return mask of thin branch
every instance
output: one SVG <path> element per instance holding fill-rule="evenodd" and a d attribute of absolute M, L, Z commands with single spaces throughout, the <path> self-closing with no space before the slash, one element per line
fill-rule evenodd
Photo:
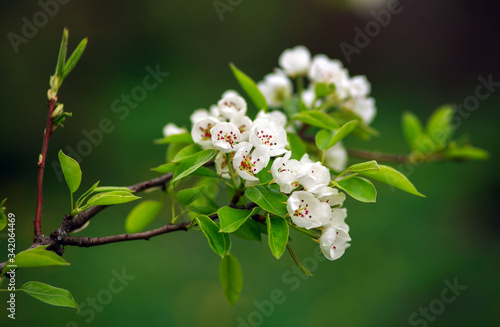
<path fill-rule="evenodd" d="M 57 102 L 57 98 L 53 98 L 48 101 L 48 115 L 47 122 L 44 134 L 42 148 L 38 163 L 38 178 L 37 193 L 36 210 L 34 222 L 34 235 L 38 236 L 42 234 L 42 229 L 41 224 L 42 216 L 43 194 L 43 179 L 44 171 L 49 140 L 52 133 L 52 127 L 53 119 L 52 115 L 54 111 Z"/>

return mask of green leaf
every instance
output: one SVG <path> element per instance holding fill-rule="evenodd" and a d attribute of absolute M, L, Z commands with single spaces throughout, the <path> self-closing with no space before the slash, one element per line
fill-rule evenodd
<path fill-rule="evenodd" d="M 489 158 L 489 153 L 485 150 L 468 145 L 462 147 L 458 147 L 455 143 L 451 143 L 448 149 L 444 153 L 445 158 L 460 160 L 485 160 Z"/>
<path fill-rule="evenodd" d="M 325 113 L 318 111 L 303 111 L 305 112 L 300 112 L 291 118 L 294 120 L 298 120 L 313 126 L 325 129 L 337 129 L 340 127 L 336 121 L 332 117 Z"/>
<path fill-rule="evenodd" d="M 6 206 L 5 208 L 5 203 L 7 199 L 4 199 L 0 204 L 0 231 L 2 231 L 7 225 L 7 217 L 5 214 Z"/>
<path fill-rule="evenodd" d="M 215 156 L 215 150 L 211 149 L 207 149 L 199 152 L 191 156 L 184 158 L 181 164 L 179 165 L 174 173 L 174 178 L 173 176 L 172 182 L 174 182 L 188 176 L 209 161 Z"/>
<path fill-rule="evenodd" d="M 130 190 L 128 191 L 114 191 L 103 193 L 98 194 L 94 196 L 87 201 L 87 206 L 106 205 L 113 205 L 127 203 L 141 198 L 132 194 Z"/>
<path fill-rule="evenodd" d="M 303 266 L 298 258 L 295 254 L 291 247 L 287 243 L 287 249 L 289 252 L 292 258 L 296 264 L 305 274 L 309 276 L 313 276 L 313 274 L 304 266 Z"/>
<path fill-rule="evenodd" d="M 31 281 L 26 283 L 19 289 L 23 291 L 27 294 L 45 303 L 56 306 L 77 308 L 75 309 L 79 310 L 78 304 L 76 302 L 70 292 L 64 289 L 55 287 L 47 284 L 34 281 Z"/>
<path fill-rule="evenodd" d="M 418 196 L 425 197 L 424 195 L 417 191 L 414 185 L 409 181 L 407 177 L 395 169 L 391 167 L 383 165 L 378 165 L 381 169 L 377 171 L 363 171 L 359 173 L 363 175 L 385 183 L 389 185 L 393 186 L 407 192 Z"/>
<path fill-rule="evenodd" d="M 237 230 L 231 233 L 231 235 L 232 235 L 245 240 L 261 242 L 261 232 L 260 225 L 262 225 L 258 223 L 252 219 L 247 219 Z"/>
<path fill-rule="evenodd" d="M 229 303 L 233 305 L 238 301 L 239 295 L 242 289 L 243 279 L 241 267 L 238 261 L 234 256 L 229 254 L 223 257 L 220 264 L 220 277 L 223 290 L 226 297 Z"/>
<path fill-rule="evenodd" d="M 165 137 L 163 139 L 155 140 L 154 143 L 159 144 L 183 143 L 189 144 L 193 144 L 194 142 L 192 138 L 191 133 L 186 132 L 184 133 L 176 134 Z"/>
<path fill-rule="evenodd" d="M 192 144 L 185 147 L 180 151 L 177 153 L 173 161 L 177 163 L 182 161 L 190 156 L 191 156 L 201 151 L 201 150 L 200 146 L 196 144 Z"/>
<path fill-rule="evenodd" d="M 133 192 L 127 187 L 108 186 L 104 186 L 100 187 L 96 187 L 94 191 L 94 193 L 111 192 L 115 191 L 126 192 Z"/>
<path fill-rule="evenodd" d="M 219 224 L 216 223 L 207 216 L 203 215 L 197 217 L 196 220 L 200 228 L 206 237 L 210 246 L 213 250 L 216 253 L 223 257 L 229 253 L 231 245 L 229 234 L 219 232 Z"/>
<path fill-rule="evenodd" d="M 235 231 L 250 217 L 256 214 L 259 210 L 261 209 L 257 207 L 252 210 L 244 210 L 231 208 L 226 206 L 218 210 L 218 214 L 220 222 L 220 232 L 227 233 L 231 233 Z"/>
<path fill-rule="evenodd" d="M 177 167 L 178 165 L 175 163 L 167 163 L 151 169 L 153 171 L 159 172 L 162 173 L 173 173 Z"/>
<path fill-rule="evenodd" d="M 66 78 L 76 65 L 78 62 L 86 47 L 88 41 L 85 37 L 79 44 L 73 52 L 65 63 L 63 68 L 62 69 L 62 79 Z"/>
<path fill-rule="evenodd" d="M 92 194 L 94 191 L 98 186 L 100 182 L 101 181 L 98 181 L 81 196 L 80 197 L 76 202 L 76 208 L 80 207 L 80 206 L 90 194 Z"/>
<path fill-rule="evenodd" d="M 128 233 L 135 233 L 143 231 L 146 227 L 148 225 L 151 223 L 161 210 L 162 204 L 161 202 L 153 200 L 147 200 L 140 203 L 131 210 L 126 219 L 125 224 L 125 228 Z"/>
<path fill-rule="evenodd" d="M 304 143 L 300 137 L 294 133 L 287 133 L 288 140 L 290 147 L 291 153 L 292 151 L 291 159 L 295 159 L 300 160 L 302 157 L 306 152 L 306 147 Z"/>
<path fill-rule="evenodd" d="M 55 73 L 54 75 L 58 77 L 62 77 L 62 73 L 63 69 L 66 59 L 67 48 L 68 42 L 69 32 L 67 28 L 64 28 L 58 56 Z M 60 84 L 62 81 L 62 79 L 60 79 Z"/>
<path fill-rule="evenodd" d="M 178 191 L 176 195 L 178 200 L 181 206 L 186 207 L 193 203 L 195 201 L 203 194 L 206 192 L 207 187 L 204 184 L 204 186 L 186 189 Z"/>
<path fill-rule="evenodd" d="M 69 263 L 61 257 L 52 251 L 48 251 L 45 249 L 49 246 L 41 246 L 35 248 L 23 251 L 19 253 L 15 256 L 14 262 L 9 261 L 1 273 L 4 274 L 8 271 L 13 268 L 22 268 L 37 267 L 48 266 L 65 265 L 69 265 Z M 9 265 L 14 266 L 16 267 L 9 267 Z"/>
<path fill-rule="evenodd" d="M 245 91 L 255 105 L 258 111 L 263 109 L 267 113 L 267 103 L 264 97 L 258 88 L 256 84 L 251 78 L 241 71 L 233 64 L 231 62 L 230 66 L 234 75 L 238 81 L 240 85 Z"/>
<path fill-rule="evenodd" d="M 82 174 L 80 167 L 77 161 L 70 157 L 65 155 L 60 149 L 58 156 L 61 166 L 62 171 L 66 181 L 71 193 L 73 193 L 77 191 L 79 187 L 81 182 Z"/>
<path fill-rule="evenodd" d="M 419 149 L 416 143 L 418 137 L 423 133 L 423 128 L 421 123 L 417 116 L 410 112 L 405 112 L 402 116 L 402 125 L 403 129 L 407 142 L 411 149 L 415 150 Z"/>
<path fill-rule="evenodd" d="M 220 177 L 216 172 L 206 167 L 202 166 L 200 167 L 192 173 L 192 175 L 197 176 L 209 177 L 214 178 L 218 178 Z"/>
<path fill-rule="evenodd" d="M 318 148 L 323 151 L 326 150 L 331 139 L 332 139 L 333 133 L 331 130 L 327 129 L 322 129 L 316 134 L 315 139 L 315 141 Z"/>
<path fill-rule="evenodd" d="M 347 193 L 352 197 L 357 200 L 363 202 L 376 202 L 377 191 L 374 186 L 370 181 L 360 177 L 351 177 L 335 182 L 333 184 Z"/>
<path fill-rule="evenodd" d="M 315 86 L 315 94 L 318 99 L 320 99 L 334 92 L 335 90 L 335 85 L 332 83 L 328 84 L 324 83 L 316 83 Z"/>
<path fill-rule="evenodd" d="M 360 121 L 354 120 L 346 123 L 338 130 L 334 133 L 332 138 L 328 144 L 326 149 L 327 149 L 333 146 L 344 138 L 348 135 L 358 126 L 359 122 Z"/>
<path fill-rule="evenodd" d="M 379 170 L 381 169 L 377 162 L 375 160 L 371 160 L 373 161 L 364 162 L 352 165 L 346 169 L 346 172 L 359 172 L 364 171 Z"/>
<path fill-rule="evenodd" d="M 279 216 L 283 217 L 288 214 L 286 204 L 288 197 L 284 194 L 267 186 L 261 185 L 257 185 L 248 188 L 245 194 L 251 201 L 255 203 L 259 206 L 266 211 Z"/>
<path fill-rule="evenodd" d="M 285 250 L 288 241 L 289 231 L 288 225 L 285 219 L 279 217 L 271 216 L 267 214 L 266 220 L 268 235 L 268 240 L 269 246 L 273 255 L 278 259 L 282 256 Z"/>
<path fill-rule="evenodd" d="M 453 129 L 451 123 L 453 118 L 454 112 L 452 105 L 444 105 L 435 110 L 429 119 L 427 125 L 427 132 L 430 137 L 437 146 L 442 146 L 446 144 L 450 138 L 453 132 Z"/>

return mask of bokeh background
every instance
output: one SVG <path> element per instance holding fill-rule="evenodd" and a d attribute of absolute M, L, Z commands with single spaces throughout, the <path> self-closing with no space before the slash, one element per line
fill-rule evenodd
<path fill-rule="evenodd" d="M 373 126 L 383 134 L 369 142 L 349 141 L 349 147 L 403 153 L 407 151 L 400 127 L 401 112 L 411 110 L 424 120 L 438 106 L 445 103 L 463 104 L 465 97 L 473 95 L 480 75 L 500 81 L 498 4 L 491 1 L 402 1 L 403 10 L 347 64 L 339 45 L 343 42 L 353 44 L 355 26 L 362 29 L 372 19 L 368 11 L 329 0 L 301 1 L 243 1 L 219 18 L 212 1 L 71 1 L 60 5 L 56 13 L 15 53 L 7 36 L 10 32 L 20 35 L 24 16 L 29 20 L 42 8 L 36 1 L 0 1 L 1 157 L 0 198 L 8 197 L 8 211 L 17 214 L 17 249 L 22 250 L 31 244 L 36 192 L 36 164 L 46 120 L 46 96 L 49 75 L 53 73 L 63 26 L 70 28 L 70 49 L 83 37 L 90 38 L 86 53 L 59 93 L 66 110 L 74 113 L 64 129 L 56 131 L 51 141 L 44 188 L 43 228 L 46 233 L 57 228 L 69 205 L 67 191 L 50 166 L 59 149 L 76 148 L 86 137 L 83 131 L 99 128 L 99 121 L 108 117 L 116 128 L 80 160 L 84 175 L 82 189 L 101 179 L 101 185 L 128 185 L 157 176 L 148 169 L 164 162 L 165 147 L 153 144 L 167 121 L 188 126 L 191 111 L 215 103 L 224 90 L 238 87 L 227 64 L 231 61 L 258 81 L 276 66 L 279 55 L 284 49 L 303 43 L 314 53 L 323 53 L 342 60 L 353 75 L 364 74 L 371 81 L 379 112 Z M 331 263 L 312 260 L 315 245 L 302 235 L 294 235 L 293 246 L 298 256 L 309 263 L 315 277 L 290 281 L 293 263 L 288 254 L 278 261 L 271 255 L 264 238 L 262 244 L 234 240 L 232 252 L 239 258 L 245 276 L 240 301 L 232 308 L 224 299 L 218 277 L 219 261 L 200 232 L 174 233 L 152 239 L 90 248 L 67 248 L 64 256 L 72 266 L 23 270 L 17 273 L 18 286 L 32 279 L 69 289 L 80 304 L 100 296 L 96 309 L 79 316 L 73 309 L 53 307 L 18 293 L 16 322 L 6 318 L 6 293 L 0 293 L 0 325 L 5 326 L 181 326 L 246 326 L 238 321 L 253 318 L 250 326 L 409 326 L 409 316 L 439 299 L 448 279 L 468 287 L 428 325 L 433 326 L 500 326 L 498 183 L 498 135 L 500 87 L 496 91 L 462 122 L 457 134 L 470 134 L 475 145 L 489 150 L 492 158 L 485 162 L 428 164 L 416 167 L 410 178 L 427 198 L 418 198 L 377 183 L 379 192 L 377 204 L 363 204 L 347 199 L 352 246 L 340 260 Z M 111 109 L 112 103 L 141 83 L 148 67 L 159 66 L 170 75 L 123 119 Z M 82 235 L 101 236 L 124 232 L 124 219 L 132 204 L 102 211 Z M 281 290 L 287 299 L 260 321 L 257 306 L 268 301 L 273 290 Z M 105 298 L 115 271 L 122 272 L 136 277 L 111 299 Z M 6 257 L 6 231 L 0 233 L 0 258 Z M 170 215 L 166 209 L 152 227 L 163 225 Z"/>

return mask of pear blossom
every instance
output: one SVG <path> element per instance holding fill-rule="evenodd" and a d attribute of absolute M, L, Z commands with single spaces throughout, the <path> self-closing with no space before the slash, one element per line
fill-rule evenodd
<path fill-rule="evenodd" d="M 277 156 L 282 154 L 286 152 L 285 147 L 287 144 L 287 137 L 285 129 L 274 124 L 268 123 L 254 123 L 254 125 L 250 131 L 249 140 L 256 148 L 268 152 L 269 156 Z"/>
<path fill-rule="evenodd" d="M 200 146 L 205 149 L 214 148 L 212 141 L 211 129 L 219 122 L 217 119 L 209 117 L 198 120 L 195 124 L 194 123 L 191 133 L 194 142 Z"/>
<path fill-rule="evenodd" d="M 290 194 L 292 191 L 300 185 L 297 179 L 297 173 L 301 165 L 298 160 L 290 159 L 291 155 L 291 151 L 287 151 L 283 157 L 276 158 L 273 163 L 271 169 L 272 175 L 274 180 L 280 187 L 280 192 Z"/>
<path fill-rule="evenodd" d="M 282 112 L 278 110 L 274 110 L 266 113 L 265 111 L 261 110 L 257 115 L 256 120 L 255 118 L 254 124 L 260 124 L 265 123 L 277 126 L 283 128 L 285 127 L 287 123 L 287 119 L 286 115 Z"/>
<path fill-rule="evenodd" d="M 314 56 L 311 66 L 309 70 L 309 77 L 312 81 L 317 83 L 334 84 L 335 86 L 335 91 L 339 99 L 344 99 L 348 96 L 347 89 L 349 81 L 349 76 L 347 70 L 343 66 L 341 62 L 337 60 L 333 60 L 324 55 L 321 54 Z"/>
<path fill-rule="evenodd" d="M 259 82 L 257 85 L 259 89 L 264 96 L 268 105 L 271 107 L 279 107 L 283 106 L 285 100 L 291 97 L 292 93 L 292 84 L 288 77 L 283 74 L 276 73 L 272 73 L 265 76 L 263 81 Z"/>
<path fill-rule="evenodd" d="M 230 123 L 234 124 L 239 130 L 241 134 L 241 141 L 248 141 L 249 139 L 249 134 L 251 127 L 252 129 L 253 124 L 252 120 L 247 116 L 242 114 L 237 114 L 231 118 Z"/>
<path fill-rule="evenodd" d="M 364 98 L 355 100 L 354 104 L 351 108 L 352 111 L 362 118 L 362 119 L 366 124 L 370 124 L 373 120 L 376 114 L 375 100 L 374 99 L 370 97 L 371 98 Z"/>
<path fill-rule="evenodd" d="M 228 119 L 230 119 L 237 114 L 245 114 L 247 110 L 247 106 L 246 102 L 243 98 L 238 95 L 230 94 L 222 98 L 218 103 L 218 107 L 221 115 Z"/>
<path fill-rule="evenodd" d="M 339 142 L 325 151 L 325 165 L 334 171 L 339 172 L 345 170 L 347 164 L 348 158 L 347 150 L 343 146 L 342 142 Z"/>
<path fill-rule="evenodd" d="M 235 145 L 240 142 L 241 136 L 240 131 L 237 126 L 231 123 L 223 122 L 219 122 L 210 130 L 211 136 L 212 141 L 214 146 L 219 150 L 224 153 L 234 152 Z"/>
<path fill-rule="evenodd" d="M 202 119 L 207 118 L 213 116 L 205 109 L 198 109 L 194 111 L 193 112 L 190 116 L 190 121 L 191 119 L 192 124 L 194 124 L 198 121 Z"/>
<path fill-rule="evenodd" d="M 313 163 L 303 163 L 300 168 L 297 174 L 297 178 L 299 183 L 306 189 L 310 192 L 313 192 L 321 187 L 330 184 L 330 172 L 328 168 L 324 166 L 319 162 Z"/>
<path fill-rule="evenodd" d="M 163 135 L 166 137 L 173 135 L 180 134 L 187 132 L 188 131 L 184 128 L 179 127 L 175 124 L 173 123 L 169 123 L 164 127 L 163 131 Z"/>
<path fill-rule="evenodd" d="M 315 190 L 314 194 L 320 201 L 328 203 L 331 206 L 341 206 L 345 200 L 346 197 L 344 193 L 340 193 L 338 189 L 326 186 L 323 186 Z"/>
<path fill-rule="evenodd" d="M 255 175 L 267 166 L 269 162 L 270 158 L 268 152 L 262 149 L 254 148 L 252 144 L 248 142 L 240 142 L 236 147 L 236 151 L 234 155 L 233 162 L 233 168 L 237 171 L 239 176 L 247 181 L 258 181 L 258 179 Z"/>
<path fill-rule="evenodd" d="M 304 191 L 294 191 L 287 201 L 287 209 L 293 223 L 300 227 L 308 229 L 315 228 L 322 226 L 326 223 L 329 222 L 332 215 L 332 211 L 328 203 L 322 202 L 315 197 L 312 193 Z"/>
<path fill-rule="evenodd" d="M 312 83 L 307 89 L 302 92 L 301 98 L 306 107 L 312 109 L 316 108 L 323 102 L 320 100 L 316 100 L 316 101 L 313 105 L 314 100 L 316 99 L 316 95 L 315 91 L 314 86 Z"/>
<path fill-rule="evenodd" d="M 351 97 L 358 98 L 363 98 L 367 96 L 370 92 L 371 86 L 367 79 L 366 80 L 366 76 L 354 76 L 348 81 L 347 86 L 347 91 Z"/>
<path fill-rule="evenodd" d="M 348 234 L 348 232 L 342 229 L 338 229 L 332 226 L 327 226 L 323 231 L 322 235 L 319 241 L 321 250 L 327 259 L 331 260 L 335 260 L 341 257 L 344 253 L 346 248 L 350 246 L 350 244 L 346 242 L 352 241 Z"/>
<path fill-rule="evenodd" d="M 223 178 L 229 179 L 231 178 L 229 173 L 230 173 L 226 155 L 225 153 L 219 152 L 215 158 L 214 161 L 217 174 Z"/>
<path fill-rule="evenodd" d="M 299 45 L 291 49 L 287 49 L 280 55 L 279 60 L 279 64 L 288 75 L 292 76 L 301 75 L 305 75 L 309 68 L 311 57 L 310 51 L 304 46 Z"/>
<path fill-rule="evenodd" d="M 224 98 L 230 96 L 240 96 L 240 95 L 237 91 L 230 89 L 228 90 L 226 90 L 223 94 L 222 92 L 221 98 Z"/>

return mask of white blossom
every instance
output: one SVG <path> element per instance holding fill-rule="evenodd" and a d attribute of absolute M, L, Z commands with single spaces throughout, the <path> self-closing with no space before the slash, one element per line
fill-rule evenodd
<path fill-rule="evenodd" d="M 247 108 L 246 102 L 243 98 L 238 95 L 231 94 L 222 98 L 218 103 L 218 107 L 221 115 L 228 119 L 230 119 L 237 114 L 246 114 Z"/>
<path fill-rule="evenodd" d="M 248 142 L 240 142 L 236 147 L 236 152 L 233 159 L 233 168 L 237 171 L 239 176 L 244 179 L 248 181 L 257 181 L 258 179 L 255 175 L 265 168 L 269 162 L 270 158 L 268 152 L 261 149 L 253 148 L 252 144 Z"/>
<path fill-rule="evenodd" d="M 164 127 L 163 131 L 163 135 L 166 137 L 173 135 L 180 134 L 187 132 L 188 131 L 184 128 L 179 127 L 175 124 L 173 123 L 169 123 Z"/>
<path fill-rule="evenodd" d="M 280 192 L 289 194 L 300 185 L 297 179 L 297 173 L 301 165 L 298 160 L 290 159 L 292 153 L 288 150 L 283 157 L 276 158 L 273 163 L 271 169 L 272 175 L 274 180 L 280 187 Z"/>
<path fill-rule="evenodd" d="M 287 144 L 287 137 L 285 129 L 274 124 L 268 123 L 254 123 L 254 125 L 250 131 L 249 140 L 257 149 L 268 152 L 269 156 L 277 156 L 282 154 L 286 152 L 285 147 Z"/>
<path fill-rule="evenodd" d="M 210 148 L 214 148 L 212 141 L 211 129 L 219 122 L 217 119 L 209 117 L 198 120 L 195 124 L 194 123 L 191 133 L 193 140 L 196 144 L 199 144 L 202 148 L 206 149 Z"/>
<path fill-rule="evenodd" d="M 301 98 L 306 107 L 312 109 L 317 108 L 323 102 L 320 100 L 316 100 L 316 101 L 313 106 L 313 103 L 316 98 L 315 89 L 314 90 L 314 85 L 310 84 L 312 85 L 302 92 L 302 94 Z"/>
<path fill-rule="evenodd" d="M 287 201 L 287 209 L 293 223 L 300 227 L 308 229 L 320 227 L 331 220 L 332 210 L 328 204 L 317 199 L 312 193 L 304 191 L 294 191 Z"/>
<path fill-rule="evenodd" d="M 213 127 L 210 132 L 212 141 L 214 146 L 223 153 L 227 153 L 235 151 L 235 145 L 240 142 L 241 136 L 240 131 L 237 126 L 231 123 L 223 122 L 219 122 Z"/>
<path fill-rule="evenodd" d="M 225 153 L 219 152 L 215 158 L 214 161 L 217 174 L 223 178 L 229 179 L 231 178 L 229 173 L 230 173 L 226 155 Z"/>
<path fill-rule="evenodd" d="M 279 60 L 279 64 L 287 74 L 291 76 L 300 75 L 305 75 L 309 68 L 311 57 L 310 51 L 304 46 L 297 46 L 291 49 L 287 49 L 280 55 Z"/>
<path fill-rule="evenodd" d="M 331 260 L 335 260 L 341 257 L 344 253 L 346 248 L 351 245 L 347 242 L 351 241 L 347 231 L 340 229 L 338 229 L 332 226 L 327 226 L 323 231 L 322 235 L 319 241 L 321 250 L 327 259 Z"/>
<path fill-rule="evenodd" d="M 338 189 L 326 186 L 323 186 L 315 190 L 314 194 L 320 201 L 328 203 L 331 206 L 341 206 L 346 197 L 344 193 L 339 193 Z"/>
<path fill-rule="evenodd" d="M 300 184 L 306 189 L 310 192 L 313 192 L 321 187 L 330 184 L 330 173 L 329 169 L 324 166 L 319 162 L 311 163 L 302 163 L 303 156 L 301 160 L 302 164 L 297 174 L 297 178 Z"/>
<path fill-rule="evenodd" d="M 241 134 L 241 141 L 248 141 L 249 139 L 249 133 L 253 125 L 253 123 L 251 119 L 247 116 L 243 114 L 238 114 L 232 117 L 229 123 L 231 123 L 238 127 L 239 130 Z"/>
<path fill-rule="evenodd" d="M 265 76 L 263 81 L 259 82 L 257 86 L 261 92 L 264 96 L 269 107 L 279 107 L 283 106 L 285 100 L 291 97 L 292 93 L 292 84 L 288 77 L 282 74 L 277 73 L 273 73 Z"/>
<path fill-rule="evenodd" d="M 226 90 L 223 94 L 222 92 L 221 98 L 224 98 L 230 96 L 240 96 L 238 92 L 234 90 L 230 89 L 228 90 Z"/>
<path fill-rule="evenodd" d="M 339 99 L 345 99 L 348 95 L 347 91 L 347 87 L 349 82 L 349 76 L 347 70 L 343 66 L 341 62 L 337 60 L 331 60 L 326 56 L 321 54 L 314 56 L 309 72 L 309 78 L 316 83 L 335 84 L 335 92 Z"/>
<path fill-rule="evenodd" d="M 376 114 L 375 99 L 371 98 L 364 98 L 356 99 L 347 103 L 346 108 L 352 111 L 356 114 L 362 119 L 364 123 L 369 124 L 372 122 Z"/>
<path fill-rule="evenodd" d="M 348 80 L 347 91 L 351 97 L 358 98 L 362 98 L 367 97 L 370 92 L 371 88 L 371 86 L 365 76 L 355 76 Z"/>
<path fill-rule="evenodd" d="M 254 124 L 269 124 L 277 126 L 283 128 L 286 126 L 287 122 L 287 116 L 282 112 L 278 110 L 274 110 L 266 113 L 265 111 L 261 110 L 257 115 L 256 120 L 255 118 Z"/>
<path fill-rule="evenodd" d="M 194 124 L 201 119 L 211 117 L 211 114 L 205 109 L 198 109 L 194 111 L 193 112 L 190 117 L 192 124 Z"/>
<path fill-rule="evenodd" d="M 346 149 L 343 147 L 342 142 L 338 142 L 338 143 L 328 149 L 325 153 L 325 165 L 334 171 L 339 172 L 344 171 L 346 167 L 348 159 L 348 155 Z"/>

